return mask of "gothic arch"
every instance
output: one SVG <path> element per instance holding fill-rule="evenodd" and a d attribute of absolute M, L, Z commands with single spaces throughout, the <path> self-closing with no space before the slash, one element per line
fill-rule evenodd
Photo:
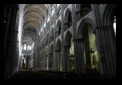
<path fill-rule="evenodd" d="M 54 39 L 54 28 L 52 27 L 50 34 L 50 41 L 51 43 Z"/>
<path fill-rule="evenodd" d="M 116 30 L 115 32 L 116 28 L 115 26 L 115 29 L 113 25 L 114 23 L 114 19 L 116 19 L 116 5 L 114 4 L 109 4 L 111 5 L 107 5 L 105 9 L 102 17 L 104 18 L 102 18 L 103 22 L 103 26 L 107 28 L 111 34 L 111 36 L 114 38 L 112 39 L 117 39 L 115 38 L 116 34 Z M 116 40 L 114 40 L 114 41 L 115 41 Z"/>
<path fill-rule="evenodd" d="M 91 71 L 95 68 L 97 68 L 98 70 L 95 70 L 99 72 L 99 63 L 98 64 L 99 58 L 98 52 L 97 48 L 98 50 L 96 39 L 96 35 L 94 31 L 95 31 L 96 26 L 92 20 L 87 18 L 87 19 L 82 20 L 81 24 L 80 24 L 77 32 L 78 36 L 81 36 L 77 38 L 81 38 L 82 39 L 81 44 L 82 42 L 82 48 L 84 59 L 85 66 L 86 72 Z M 95 64 L 94 62 L 95 60 Z M 96 57 L 93 57 L 94 56 Z"/>
<path fill-rule="evenodd" d="M 72 35 L 68 30 L 65 37 L 65 45 L 66 45 L 70 46 L 70 40 L 72 36 Z"/>
<path fill-rule="evenodd" d="M 91 4 L 80 4 L 80 16 L 83 17 L 87 14 L 92 10 L 91 8 Z"/>
<path fill-rule="evenodd" d="M 72 72 L 74 72 L 75 68 L 75 65 L 74 61 L 75 63 L 74 50 L 74 46 L 72 34 L 68 31 L 67 32 L 65 38 L 65 48 L 66 54 L 65 52 L 65 57 L 67 60 L 67 62 L 66 67 L 67 71 Z"/>
<path fill-rule="evenodd" d="M 50 54 L 49 53 L 49 47 L 47 47 L 46 50 L 46 55 Z"/>
<path fill-rule="evenodd" d="M 48 41 L 49 37 L 49 32 L 46 37 L 46 44 L 48 47 L 49 39 Z"/>
<path fill-rule="evenodd" d="M 109 4 L 111 5 L 107 5 L 103 14 L 103 24 L 106 25 L 111 25 L 109 24 L 113 23 L 113 18 L 115 14 L 116 16 L 116 5 L 114 4 Z"/>
<path fill-rule="evenodd" d="M 112 75 L 116 75 L 116 36 L 114 32 L 113 21 L 114 23 L 114 16 L 116 16 L 116 4 L 108 4 L 105 8 L 105 9 L 102 16 L 103 26 L 101 30 L 102 30 L 101 33 L 102 36 L 104 36 L 104 39 L 102 40 L 103 44 L 102 47 L 103 45 L 103 50 L 106 50 L 103 52 L 107 52 L 103 54 L 105 55 L 103 57 L 101 54 L 102 58 L 105 58 L 105 62 L 101 63 L 106 65 L 103 67 L 107 69 L 106 71 L 103 70 L 104 73 L 102 74 Z"/>
<path fill-rule="evenodd" d="M 58 39 L 56 43 L 55 49 L 55 53 L 56 57 L 55 55 L 55 60 L 56 66 L 55 64 L 57 71 L 62 71 L 62 62 L 61 49 L 61 41 Z"/>
<path fill-rule="evenodd" d="M 52 43 L 50 47 L 50 52 L 53 53 L 54 49 L 54 45 Z"/>
<path fill-rule="evenodd" d="M 61 22 L 62 21 L 58 20 L 56 30 L 56 37 L 58 37 L 61 33 Z"/>
<path fill-rule="evenodd" d="M 55 49 L 59 51 L 61 51 L 61 41 L 58 39 L 56 43 Z"/>
<path fill-rule="evenodd" d="M 65 13 L 64 19 L 64 23 L 65 27 L 64 26 L 64 31 L 68 29 L 68 28 L 72 26 L 72 13 L 70 9 L 68 8 Z"/>
<path fill-rule="evenodd" d="M 91 24 L 93 28 L 94 31 L 96 27 L 96 26 L 94 22 L 92 22 L 94 21 L 88 18 L 84 19 L 83 19 L 80 24 L 78 28 L 77 33 L 79 35 L 76 35 L 81 37 L 79 38 L 83 38 L 85 33 L 85 29 L 86 30 L 84 26 L 86 26 L 86 24 Z"/>

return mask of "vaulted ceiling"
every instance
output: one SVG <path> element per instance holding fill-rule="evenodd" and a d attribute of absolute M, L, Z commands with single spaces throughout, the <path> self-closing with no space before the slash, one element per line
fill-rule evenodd
<path fill-rule="evenodd" d="M 24 10 L 24 23 L 23 28 L 26 29 L 32 27 L 38 32 L 40 29 L 40 28 L 44 21 L 48 13 L 49 5 L 49 4 L 44 5 L 46 4 L 26 4 Z"/>
<path fill-rule="evenodd" d="M 45 20 L 48 13 L 49 9 L 51 5 L 49 4 L 26 4 L 24 8 L 23 24 L 23 31 L 24 29 L 23 34 L 23 43 L 27 43 L 30 44 L 35 41 L 36 36 L 40 30 L 41 26 L 43 25 L 44 21 Z"/>

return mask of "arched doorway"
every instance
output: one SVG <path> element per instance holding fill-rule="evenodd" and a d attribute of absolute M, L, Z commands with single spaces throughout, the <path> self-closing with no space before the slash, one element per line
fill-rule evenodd
<path fill-rule="evenodd" d="M 99 71 L 99 62 L 98 64 L 99 60 L 99 58 L 96 42 L 96 36 L 94 32 L 94 30 L 91 24 L 87 23 L 86 23 L 83 29 L 84 29 L 82 33 L 83 33 L 84 42 L 83 40 L 84 48 L 84 56 L 85 66 L 86 72 L 90 72 L 95 71 L 95 72 Z"/>

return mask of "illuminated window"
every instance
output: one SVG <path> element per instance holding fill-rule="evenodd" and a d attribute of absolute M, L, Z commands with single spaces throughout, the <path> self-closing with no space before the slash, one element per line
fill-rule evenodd
<path fill-rule="evenodd" d="M 57 4 L 57 9 L 60 5 L 61 4 Z"/>
<path fill-rule="evenodd" d="M 116 16 L 114 16 L 113 26 L 115 35 L 116 37 Z"/>
<path fill-rule="evenodd" d="M 26 50 L 26 44 L 24 44 L 24 50 Z"/>
<path fill-rule="evenodd" d="M 50 18 L 49 14 L 48 17 L 47 22 L 49 22 Z"/>
<path fill-rule="evenodd" d="M 44 29 L 46 27 L 46 23 L 44 23 Z"/>
<path fill-rule="evenodd" d="M 55 12 L 54 8 L 52 11 L 52 17 Z"/>

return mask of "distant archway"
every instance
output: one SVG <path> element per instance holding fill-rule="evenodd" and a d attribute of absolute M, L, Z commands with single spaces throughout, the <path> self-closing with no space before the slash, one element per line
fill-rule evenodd
<path fill-rule="evenodd" d="M 88 72 L 93 71 L 93 70 L 97 72 L 98 71 L 99 73 L 99 65 L 98 61 L 99 63 L 99 58 L 97 46 L 96 41 L 96 35 L 94 31 L 95 30 L 95 26 L 93 22 L 94 21 L 92 21 L 89 19 L 85 20 L 83 20 L 78 31 L 78 35 L 81 36 L 82 40 L 82 47 L 83 45 L 82 49 L 84 58 L 85 67 L 85 71 Z"/>

